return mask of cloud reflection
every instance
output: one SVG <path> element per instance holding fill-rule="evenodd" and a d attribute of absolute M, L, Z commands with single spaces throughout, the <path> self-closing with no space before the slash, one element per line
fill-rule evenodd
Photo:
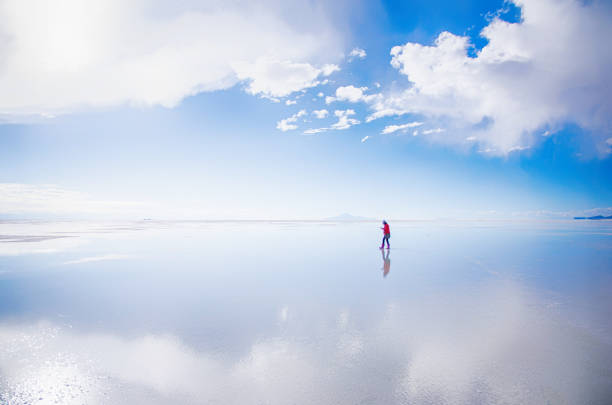
<path fill-rule="evenodd" d="M 351 308 L 329 308 L 337 313 L 337 321 L 322 329 L 316 310 L 298 321 L 287 315 L 288 307 L 281 308 L 282 330 L 254 340 L 247 351 L 236 356 L 220 351 L 199 350 L 173 335 L 120 336 L 104 333 L 85 333 L 47 323 L 5 325 L 0 327 L 0 402 L 13 404 L 40 403 L 102 403 L 106 404 L 217 403 L 319 404 L 324 403 L 351 404 L 364 402 L 381 403 L 430 403 L 453 404 L 489 403 L 529 404 L 554 403 L 604 403 L 612 392 L 604 377 L 610 374 L 610 347 L 582 330 L 554 321 L 545 305 L 514 284 L 497 282 L 480 285 L 474 289 L 411 297 L 401 302 L 392 302 L 370 321 L 363 321 L 364 313 Z M 304 329 L 304 323 L 311 324 L 311 329 Z"/>
<path fill-rule="evenodd" d="M 36 254 L 45 254 L 56 253 L 68 250 L 74 249 L 84 244 L 84 242 L 81 238 L 73 237 L 52 237 L 40 236 L 27 238 L 20 236 L 10 239 L 5 236 L 4 240 L 0 240 L 0 256 L 16 256 Z"/>
<path fill-rule="evenodd" d="M 93 256 L 85 257 L 78 259 L 67 261 L 61 264 L 65 265 L 78 264 L 94 262 L 102 261 L 115 260 L 119 260 L 132 258 L 133 256 L 128 255 L 116 254 L 105 254 L 107 255 Z"/>

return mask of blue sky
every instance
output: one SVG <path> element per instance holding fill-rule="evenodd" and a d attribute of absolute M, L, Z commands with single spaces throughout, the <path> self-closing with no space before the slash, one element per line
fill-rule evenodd
<path fill-rule="evenodd" d="M 322 218 L 345 212 L 368 217 L 402 218 L 556 217 L 612 211 L 612 104 L 608 93 L 612 80 L 612 51 L 604 43 L 612 32 L 611 6 L 598 2 L 525 0 L 512 3 L 497 1 L 462 2 L 424 1 L 352 3 L 275 2 L 223 5 L 216 2 L 147 3 L 93 2 L 89 9 L 70 1 L 30 8 L 25 20 L 20 2 L 5 2 L 3 15 L 5 64 L 0 69 L 0 118 L 0 217 L 243 218 Z"/>

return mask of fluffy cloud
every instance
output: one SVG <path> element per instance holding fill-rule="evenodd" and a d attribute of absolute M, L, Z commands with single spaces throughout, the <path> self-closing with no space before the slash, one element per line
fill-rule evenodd
<path fill-rule="evenodd" d="M 351 109 L 345 110 L 334 110 L 334 116 L 338 118 L 338 121 L 329 127 L 315 128 L 308 129 L 304 131 L 304 134 L 314 134 L 328 131 L 329 130 L 342 130 L 347 129 L 354 125 L 360 124 L 360 121 L 356 119 L 351 117 L 351 116 L 355 115 L 355 111 Z M 328 111 L 326 110 L 320 110 L 323 111 Z"/>
<path fill-rule="evenodd" d="M 54 3 L 41 0 L 26 3 L 18 0 L 7 0 L 0 7 L 0 52 L 3 62 L 0 67 L 0 112 L 5 119 L 18 120 L 30 115 L 50 115 L 64 113 L 84 108 L 125 104 L 174 106 L 186 97 L 201 92 L 228 88 L 241 80 L 246 81 L 247 92 L 269 96 L 282 96 L 316 85 L 319 80 L 339 68 L 325 63 L 340 55 L 340 37 L 327 21 L 324 6 L 306 3 L 284 4 L 269 7 L 265 4 L 239 1 L 230 4 L 216 1 L 163 3 L 153 1 L 125 2 L 117 0 L 96 0 L 85 3 L 77 0 L 70 0 Z M 298 14 L 303 24 L 294 24 L 293 20 Z"/>
<path fill-rule="evenodd" d="M 321 119 L 325 118 L 329 113 L 328 110 L 324 109 L 320 109 L 322 110 L 316 110 L 312 111 L 312 114 L 316 116 L 316 118 Z"/>
<path fill-rule="evenodd" d="M 364 92 L 369 88 L 365 87 L 356 87 L 352 85 L 342 86 L 337 88 L 335 93 L 335 97 L 330 96 L 326 97 L 325 102 L 329 104 L 335 101 L 346 101 L 354 103 L 359 102 L 371 102 L 375 100 L 379 99 L 380 95 L 377 94 L 373 95 L 365 95 Z"/>
<path fill-rule="evenodd" d="M 294 63 L 286 61 L 279 61 L 260 59 L 253 63 L 237 63 L 233 65 L 239 79 L 250 81 L 246 89 L 251 94 L 259 94 L 269 97 L 283 97 L 300 90 L 317 86 L 321 83 L 320 77 L 327 76 L 339 69 L 336 65 L 325 65 L 320 68 L 316 68 L 308 63 Z"/>
<path fill-rule="evenodd" d="M 345 100 L 351 102 L 357 102 L 362 100 L 364 96 L 363 92 L 368 89 L 365 87 L 358 88 L 350 85 L 348 86 L 344 86 L 336 89 L 336 98 L 339 100 Z"/>
<path fill-rule="evenodd" d="M 338 118 L 338 122 L 334 123 L 331 127 L 335 129 L 341 130 L 350 128 L 352 125 L 356 125 L 360 123 L 357 119 L 349 118 L 353 115 L 355 115 L 355 111 L 351 109 L 345 110 L 335 110 L 334 115 Z"/>
<path fill-rule="evenodd" d="M 381 133 L 384 134 L 388 134 L 396 132 L 396 131 L 405 130 L 419 126 L 420 126 L 424 123 L 420 122 L 412 122 L 408 123 L 399 125 L 389 125 L 385 127 Z"/>
<path fill-rule="evenodd" d="M 522 9 L 522 21 L 513 24 L 495 17 L 480 33 L 489 43 L 473 57 L 468 56 L 468 49 L 472 46 L 468 38 L 444 32 L 439 35 L 432 47 L 410 42 L 393 48 L 391 64 L 407 77 L 412 86 L 371 103 L 375 112 L 366 120 L 408 113 L 419 114 L 433 121 L 446 121 L 451 128 L 445 134 L 431 139 L 446 143 L 464 144 L 466 137 L 473 137 L 486 152 L 502 155 L 514 150 L 527 148 L 536 142 L 536 136 L 547 131 L 554 132 L 568 122 L 574 122 L 590 132 L 601 145 L 610 135 L 612 124 L 612 100 L 609 95 L 612 82 L 612 48 L 605 42 L 612 36 L 611 11 L 609 5 L 596 2 L 586 4 L 573 0 L 513 0 Z"/>
<path fill-rule="evenodd" d="M 276 128 L 284 132 L 297 129 L 297 125 L 295 125 L 295 121 L 296 123 L 298 119 L 299 118 L 307 114 L 306 110 L 300 110 L 299 112 L 285 119 L 279 121 L 277 124 Z"/>
<path fill-rule="evenodd" d="M 366 51 L 360 48 L 356 47 L 349 53 L 349 59 L 351 60 L 355 58 L 363 59 L 367 56 Z"/>
<path fill-rule="evenodd" d="M 338 65 L 334 64 L 326 64 L 321 68 L 321 72 L 323 76 L 328 76 L 335 72 L 339 71 L 340 69 Z"/>

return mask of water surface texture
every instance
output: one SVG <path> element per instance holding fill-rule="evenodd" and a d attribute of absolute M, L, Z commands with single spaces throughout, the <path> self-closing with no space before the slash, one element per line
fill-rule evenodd
<path fill-rule="evenodd" d="M 610 221 L 491 222 L 432 221 L 391 223 L 391 250 L 380 252 L 380 225 L 376 222 L 166 222 L 145 221 L 128 223 L 40 222 L 0 222 L 0 404 L 398 404 L 609 404 L 612 397 L 612 225 Z"/>

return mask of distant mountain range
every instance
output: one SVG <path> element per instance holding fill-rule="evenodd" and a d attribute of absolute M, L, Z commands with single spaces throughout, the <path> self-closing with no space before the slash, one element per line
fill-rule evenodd
<path fill-rule="evenodd" d="M 574 217 L 575 220 L 586 220 L 584 219 L 593 220 L 612 219 L 612 214 L 611 216 L 607 216 L 597 215 L 598 216 L 582 217 Z"/>
<path fill-rule="evenodd" d="M 358 216 L 354 216 L 347 213 L 343 213 L 343 214 L 337 216 L 326 218 L 325 219 L 325 220 L 330 221 L 366 221 L 375 220 L 372 218 L 362 217 Z"/>

